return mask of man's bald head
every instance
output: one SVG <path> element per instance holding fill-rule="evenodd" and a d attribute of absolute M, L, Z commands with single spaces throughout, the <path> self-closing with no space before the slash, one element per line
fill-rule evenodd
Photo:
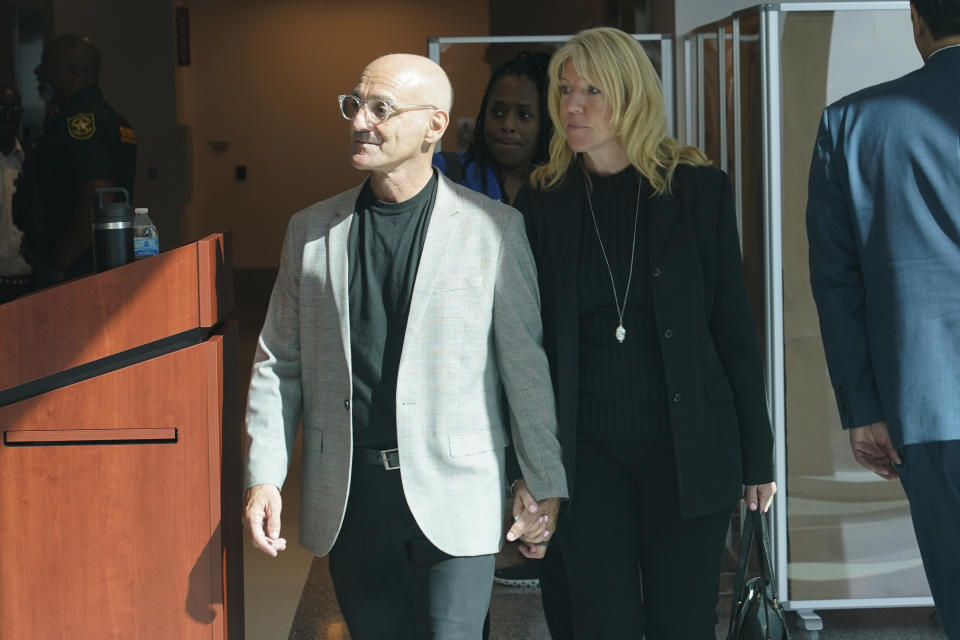
<path fill-rule="evenodd" d="M 99 79 L 101 59 L 99 50 L 89 37 L 77 34 L 63 34 L 53 39 L 46 48 L 53 55 L 57 57 L 75 69 L 75 72 L 94 85 Z"/>
<path fill-rule="evenodd" d="M 452 90 L 449 80 L 441 67 L 427 58 L 409 54 L 390 54 L 376 59 L 365 67 L 352 95 L 363 107 L 347 118 L 351 121 L 351 163 L 355 168 L 372 172 L 371 187 L 379 199 L 397 202 L 409 199 L 425 186 L 433 174 L 432 155 L 449 122 L 449 113 L 452 103 Z M 375 117 L 370 109 L 371 102 L 378 111 Z"/>
<path fill-rule="evenodd" d="M 364 75 L 374 73 L 392 76 L 403 91 L 409 95 L 404 100 L 417 104 L 428 104 L 449 113 L 452 108 L 453 96 L 452 85 L 444 70 L 437 64 L 428 58 L 419 55 L 398 53 L 385 55 L 371 62 L 364 71 Z"/>
<path fill-rule="evenodd" d="M 45 45 L 41 63 L 34 71 L 41 85 L 41 94 L 47 89 L 49 94 L 45 98 L 61 104 L 76 93 L 88 87 L 96 85 L 99 80 L 101 59 L 99 51 L 90 38 L 77 34 L 61 34 Z"/>

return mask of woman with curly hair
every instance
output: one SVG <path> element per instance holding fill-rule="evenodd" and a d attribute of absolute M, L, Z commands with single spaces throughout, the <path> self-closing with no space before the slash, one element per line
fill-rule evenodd
<path fill-rule="evenodd" d="M 455 181 L 498 200 L 509 203 L 514 200 L 520 188 L 529 181 L 530 171 L 548 160 L 548 145 L 552 135 L 552 125 L 548 115 L 546 103 L 546 72 L 550 57 L 547 53 L 523 51 L 497 68 L 493 73 L 486 87 L 474 128 L 473 138 L 467 150 L 460 153 L 437 153 L 433 164 Z"/>

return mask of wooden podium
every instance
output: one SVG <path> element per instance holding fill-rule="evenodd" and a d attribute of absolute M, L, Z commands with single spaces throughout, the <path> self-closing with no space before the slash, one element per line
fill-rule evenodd
<path fill-rule="evenodd" d="M 0 308 L 0 639 L 242 639 L 243 609 L 239 406 L 235 374 L 236 326 L 222 321 L 234 304 L 229 238 L 218 234 L 145 260 L 34 293 Z"/>

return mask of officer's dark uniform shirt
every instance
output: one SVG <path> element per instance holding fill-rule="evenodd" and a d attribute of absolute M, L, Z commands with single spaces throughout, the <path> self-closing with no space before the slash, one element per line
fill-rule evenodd
<path fill-rule="evenodd" d="M 77 224 L 72 220 L 76 210 L 76 195 L 81 184 L 97 180 L 105 180 L 128 190 L 132 201 L 136 153 L 136 135 L 128 121 L 105 102 L 99 88 L 93 85 L 72 96 L 57 113 L 47 117 L 33 156 L 37 203 L 25 230 L 25 252 L 31 260 L 64 267 L 66 258 L 53 255 L 54 243 L 66 233 L 81 229 L 89 243 L 91 236 L 89 223 Z M 93 271 L 92 250 L 88 247 L 67 271 L 70 277 Z"/>

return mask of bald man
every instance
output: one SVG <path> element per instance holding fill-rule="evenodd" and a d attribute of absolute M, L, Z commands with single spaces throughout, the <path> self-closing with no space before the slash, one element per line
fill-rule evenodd
<path fill-rule="evenodd" d="M 378 59 L 366 67 L 352 93 L 338 97 L 341 113 L 350 124 L 351 165 L 369 174 L 361 185 L 296 213 L 289 223 L 278 274 L 259 341 L 249 391 L 245 428 L 249 439 L 245 517 L 254 545 L 271 556 L 282 550 L 280 493 L 302 417 L 304 451 L 299 542 L 319 557 L 330 553 L 330 572 L 353 640 L 479 639 L 490 598 L 494 558 L 503 541 L 504 449 L 512 438 L 525 484 L 535 499 L 521 509 L 506 538 L 522 537 L 528 555 L 539 555 L 555 529 L 558 500 L 567 496 L 547 361 L 544 353 L 535 267 L 518 211 L 449 181 L 431 168 L 433 150 L 448 125 L 453 91 L 443 69 L 424 57 L 392 54 Z"/>
<path fill-rule="evenodd" d="M 34 181 L 37 200 L 28 207 L 30 213 L 18 221 L 25 233 L 22 251 L 34 268 L 35 286 L 39 287 L 94 272 L 90 222 L 95 189 L 109 187 L 124 187 L 132 195 L 135 171 L 136 135 L 129 123 L 106 102 L 98 85 L 100 69 L 100 53 L 88 37 L 74 34 L 63 34 L 46 43 L 40 64 L 35 69 L 40 94 L 47 105 L 47 117 L 29 167 L 25 171 L 29 181 Z"/>

